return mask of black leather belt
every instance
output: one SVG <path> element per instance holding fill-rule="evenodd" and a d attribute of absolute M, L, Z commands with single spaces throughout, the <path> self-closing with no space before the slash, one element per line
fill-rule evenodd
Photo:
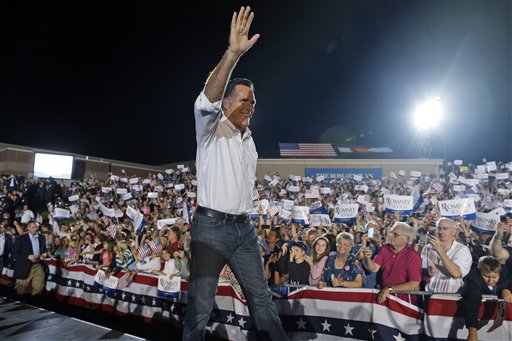
<path fill-rule="evenodd" d="M 248 220 L 248 215 L 244 214 L 237 215 L 226 213 L 225 213 L 215 210 L 209 208 L 198 206 L 197 210 L 196 208 L 196 213 L 220 220 L 235 223 L 246 223 Z"/>

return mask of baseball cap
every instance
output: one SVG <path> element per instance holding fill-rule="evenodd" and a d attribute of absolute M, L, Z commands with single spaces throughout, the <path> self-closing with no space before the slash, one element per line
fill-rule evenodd
<path fill-rule="evenodd" d="M 297 246 L 301 248 L 302 248 L 305 252 L 307 248 L 305 243 L 301 241 L 292 242 L 294 243 L 289 247 L 293 246 Z"/>

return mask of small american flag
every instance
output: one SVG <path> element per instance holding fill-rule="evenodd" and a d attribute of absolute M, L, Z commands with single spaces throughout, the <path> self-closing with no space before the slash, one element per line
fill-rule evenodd
<path fill-rule="evenodd" d="M 253 200 L 258 200 L 259 198 L 259 193 L 257 189 L 258 188 L 254 188 L 251 194 L 252 201 Z"/>
<path fill-rule="evenodd" d="M 132 282 L 130 278 L 130 273 L 126 272 L 118 281 L 118 285 L 117 287 L 118 289 L 122 289 L 126 287 Z"/>
<path fill-rule="evenodd" d="M 441 184 L 437 183 L 432 183 L 431 187 L 431 191 L 437 194 L 442 194 L 443 190 L 443 186 Z"/>
<path fill-rule="evenodd" d="M 117 233 L 117 226 L 115 225 L 109 225 L 111 226 L 107 227 L 107 232 L 112 236 L 110 237 L 115 238 Z"/>
<path fill-rule="evenodd" d="M 160 242 L 159 238 L 157 237 L 150 241 L 148 244 L 153 253 L 159 254 L 161 253 L 163 249 L 163 245 Z"/>
<path fill-rule="evenodd" d="M 279 209 L 275 204 L 268 209 L 268 213 L 273 217 L 274 216 L 278 213 L 279 213 Z"/>
<path fill-rule="evenodd" d="M 337 157 L 337 155 L 331 144 L 325 143 L 279 143 L 280 155 L 282 157 L 326 157 L 333 158 Z"/>
<path fill-rule="evenodd" d="M 430 194 L 438 195 L 443 193 L 443 185 L 441 185 L 437 183 L 432 183 L 428 189 L 421 195 L 425 195 Z"/>
<path fill-rule="evenodd" d="M 139 259 L 143 259 L 151 254 L 151 250 L 150 246 L 146 243 L 145 244 L 139 247 L 138 252 Z"/>

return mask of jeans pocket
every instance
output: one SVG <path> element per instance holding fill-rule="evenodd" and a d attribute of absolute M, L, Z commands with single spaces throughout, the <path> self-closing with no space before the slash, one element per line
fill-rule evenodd
<path fill-rule="evenodd" d="M 223 224 L 223 221 L 216 218 L 211 217 L 204 215 L 195 215 L 193 223 L 203 226 L 210 227 L 217 227 Z"/>

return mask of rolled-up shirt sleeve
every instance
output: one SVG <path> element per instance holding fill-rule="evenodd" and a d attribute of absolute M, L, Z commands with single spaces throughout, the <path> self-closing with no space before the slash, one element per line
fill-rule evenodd
<path fill-rule="evenodd" d="M 197 142 L 199 146 L 204 139 L 204 138 L 211 134 L 215 127 L 215 123 L 218 122 L 219 118 L 222 116 L 221 111 L 221 106 L 222 100 L 213 103 L 209 101 L 205 94 L 203 89 L 199 95 L 196 100 L 194 106 L 194 111 L 196 126 L 196 130 Z"/>

